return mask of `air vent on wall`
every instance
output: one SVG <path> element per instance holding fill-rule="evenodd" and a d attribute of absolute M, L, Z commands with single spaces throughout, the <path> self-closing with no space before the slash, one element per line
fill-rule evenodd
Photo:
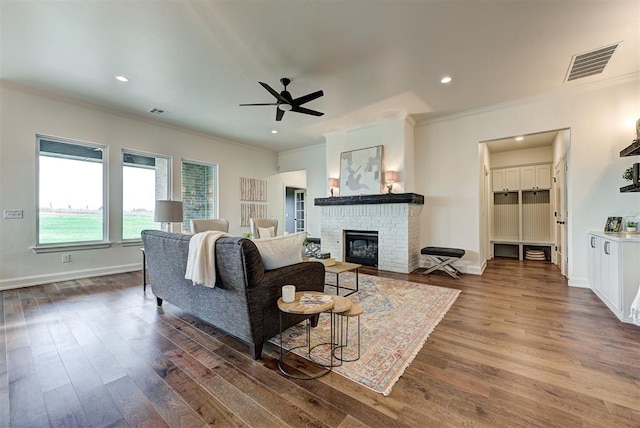
<path fill-rule="evenodd" d="M 610 60 L 620 42 L 612 45 L 604 47 L 591 51 L 573 56 L 571 60 L 565 81 L 566 82 L 594 75 L 602 73 Z"/>
<path fill-rule="evenodd" d="M 167 114 L 167 111 L 163 109 L 157 108 L 151 108 L 148 112 L 154 115 L 161 116 Z"/>

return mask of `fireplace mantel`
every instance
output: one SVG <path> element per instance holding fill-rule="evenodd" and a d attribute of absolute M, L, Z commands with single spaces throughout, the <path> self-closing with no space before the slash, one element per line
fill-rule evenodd
<path fill-rule="evenodd" d="M 424 196 L 419 194 L 411 193 L 403 193 L 399 194 L 391 193 L 385 194 L 362 195 L 350 196 L 341 196 L 321 198 L 315 198 L 315 206 L 353 205 L 386 204 L 395 204 L 402 203 L 422 205 L 424 204 Z"/>

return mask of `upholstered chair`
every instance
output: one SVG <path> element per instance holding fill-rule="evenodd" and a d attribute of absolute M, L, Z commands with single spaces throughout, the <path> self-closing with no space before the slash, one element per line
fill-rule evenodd
<path fill-rule="evenodd" d="M 229 221 L 226 219 L 220 218 L 218 219 L 193 219 L 190 221 L 192 233 L 197 233 L 207 231 L 215 231 L 228 232 L 229 228 Z"/>
<path fill-rule="evenodd" d="M 272 237 L 277 235 L 278 219 L 260 218 L 250 218 L 250 231 L 254 238 L 265 238 Z"/>

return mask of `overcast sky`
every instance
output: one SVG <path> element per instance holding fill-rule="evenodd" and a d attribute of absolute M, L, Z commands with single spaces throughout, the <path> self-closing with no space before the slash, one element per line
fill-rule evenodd
<path fill-rule="evenodd" d="M 93 210 L 101 208 L 103 204 L 101 191 L 95 191 L 102 188 L 102 164 L 42 156 L 39 159 L 40 179 L 40 207 L 87 209 Z M 154 189 L 155 185 L 155 171 L 148 169 L 125 167 L 123 171 L 123 179 L 124 183 L 136 185 L 125 185 L 123 193 L 123 206 L 125 210 L 142 209 L 153 210 L 155 203 Z"/>

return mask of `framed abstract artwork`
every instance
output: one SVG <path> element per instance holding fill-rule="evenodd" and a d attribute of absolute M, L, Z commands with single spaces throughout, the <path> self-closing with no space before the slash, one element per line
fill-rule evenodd
<path fill-rule="evenodd" d="M 340 196 L 349 196 L 358 195 L 377 194 L 381 194 L 382 178 L 382 167 L 383 145 L 340 153 Z"/>

